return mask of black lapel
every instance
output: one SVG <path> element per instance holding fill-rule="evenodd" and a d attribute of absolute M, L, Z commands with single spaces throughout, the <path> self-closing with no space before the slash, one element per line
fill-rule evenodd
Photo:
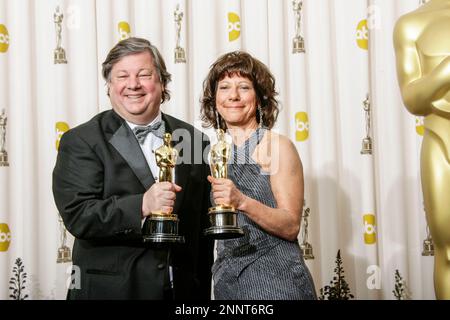
<path fill-rule="evenodd" d="M 122 121 L 121 125 L 113 135 L 109 141 L 125 160 L 131 168 L 146 190 L 148 190 L 155 181 L 152 174 L 147 162 L 135 136 L 125 121 Z"/>
<path fill-rule="evenodd" d="M 191 165 L 189 163 L 193 161 L 189 161 L 188 163 L 184 163 L 176 165 L 175 170 L 175 183 L 181 187 L 182 187 L 182 191 L 177 193 L 175 202 L 174 207 L 174 213 L 179 214 L 183 213 L 178 211 L 179 210 L 183 201 L 183 198 L 186 192 L 187 184 L 191 169 Z M 169 117 L 162 113 L 162 118 L 165 123 L 165 131 L 172 134 L 178 127 L 171 117 Z M 172 146 L 179 151 L 179 158 L 184 154 L 180 153 L 180 149 L 177 145 L 183 140 L 175 140 L 172 136 Z M 193 141 L 190 142 L 193 143 Z"/>

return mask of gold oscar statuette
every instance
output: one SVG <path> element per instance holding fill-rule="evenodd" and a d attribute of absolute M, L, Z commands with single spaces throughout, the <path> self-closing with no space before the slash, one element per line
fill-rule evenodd
<path fill-rule="evenodd" d="M 175 63 L 186 63 L 186 57 L 184 48 L 181 47 L 180 43 L 181 29 L 181 25 L 184 13 L 180 10 L 180 7 L 178 3 L 174 12 L 174 17 L 176 32 L 176 45 L 174 53 Z"/>
<path fill-rule="evenodd" d="M 306 203 L 304 206 L 303 215 L 302 217 L 303 221 L 302 243 L 300 244 L 300 248 L 303 256 L 305 260 L 312 259 L 314 259 L 313 250 L 312 246 L 308 241 L 308 218 L 310 215 L 310 208 L 306 207 Z"/>
<path fill-rule="evenodd" d="M 54 50 L 54 64 L 65 64 L 67 63 L 65 50 L 62 47 L 62 28 L 63 14 L 64 13 L 60 12 L 60 9 L 58 5 L 54 14 L 54 20 L 56 31 L 56 47 Z"/>
<path fill-rule="evenodd" d="M 8 158 L 8 154 L 6 150 L 6 131 L 7 119 L 4 108 L 2 111 L 0 115 L 0 167 L 5 167 L 9 166 Z"/>
<path fill-rule="evenodd" d="M 370 133 L 371 113 L 371 106 L 369 96 L 368 94 L 365 100 L 363 102 L 365 114 L 366 130 L 366 136 L 362 141 L 362 148 L 360 153 L 364 155 L 368 154 L 371 155 L 372 153 L 372 138 L 370 137 Z"/>
<path fill-rule="evenodd" d="M 302 11 L 303 1 L 299 0 L 293 0 L 292 2 L 294 14 L 295 14 L 295 36 L 293 39 L 293 48 L 292 53 L 305 53 L 305 48 L 304 39 L 301 35 L 301 25 Z"/>
<path fill-rule="evenodd" d="M 184 243 L 185 241 L 184 237 L 178 234 L 178 226 L 179 220 L 177 215 L 170 212 L 165 212 L 161 210 L 156 211 L 152 211 L 146 222 L 144 223 L 143 232 L 143 238 L 144 242 L 155 243 Z M 165 133 L 163 138 L 164 144 L 154 151 L 155 155 L 156 163 L 159 168 L 159 182 L 173 182 L 173 172 L 176 162 L 178 154 L 177 150 L 171 146 L 171 141 L 172 137 L 170 133 Z"/>
<path fill-rule="evenodd" d="M 216 206 L 209 208 L 208 213 L 211 226 L 204 231 L 205 235 L 207 235 L 217 239 L 228 239 L 240 237 L 244 235 L 243 230 L 237 225 L 237 212 L 234 207 L 227 204 L 217 204 Z M 220 129 L 216 129 L 217 143 L 211 147 L 210 156 L 210 163 L 211 173 L 214 178 L 220 178 L 225 179 L 228 177 L 227 170 L 228 162 L 230 155 L 231 146 L 225 140 L 224 130 Z"/>
<path fill-rule="evenodd" d="M 408 111 L 414 115 L 424 117 L 424 132 L 421 149 L 420 160 L 421 179 L 426 218 L 434 247 L 434 286 L 436 299 L 450 299 L 450 238 L 449 233 L 450 209 L 450 142 L 450 0 L 430 0 L 415 10 L 401 16 L 396 23 L 393 33 L 398 81 L 403 102 Z M 430 242 L 427 242 L 427 253 L 431 252 Z"/>

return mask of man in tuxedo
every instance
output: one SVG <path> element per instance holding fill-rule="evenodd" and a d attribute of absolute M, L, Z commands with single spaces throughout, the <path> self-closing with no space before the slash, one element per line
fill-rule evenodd
<path fill-rule="evenodd" d="M 209 147 L 208 139 L 192 126 L 160 111 L 160 104 L 170 98 L 167 85 L 171 77 L 157 48 L 148 41 L 140 38 L 129 38 L 118 43 L 109 53 L 103 65 L 102 74 L 106 81 L 112 109 L 99 114 L 87 122 L 66 132 L 61 139 L 57 160 L 53 174 L 53 190 L 55 202 L 69 232 L 76 238 L 73 249 L 73 263 L 80 272 L 80 283 L 69 290 L 67 299 L 210 299 L 211 269 L 213 257 L 213 242 L 203 237 L 203 231 L 207 226 L 207 210 L 210 205 L 210 185 L 207 180 L 209 169 L 203 157 Z M 179 234 L 185 237 L 185 244 L 163 245 L 148 244 L 143 242 L 142 226 L 147 227 L 146 218 L 154 211 L 160 211 L 177 213 L 179 220 Z M 164 132 L 172 133 L 172 144 L 179 153 L 173 182 L 158 182 L 158 169 L 153 151 L 163 144 Z"/>

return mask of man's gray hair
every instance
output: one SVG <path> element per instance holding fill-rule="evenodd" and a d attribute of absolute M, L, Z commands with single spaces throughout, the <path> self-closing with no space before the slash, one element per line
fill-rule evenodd
<path fill-rule="evenodd" d="M 164 90 L 162 94 L 162 102 L 170 99 L 170 93 L 167 89 L 167 85 L 171 80 L 171 74 L 167 71 L 164 59 L 163 58 L 158 49 L 147 40 L 142 38 L 131 37 L 117 43 L 110 51 L 102 65 L 102 76 L 108 84 L 111 80 L 111 70 L 116 63 L 124 57 L 130 55 L 148 51 L 152 57 L 154 62 L 154 65 L 158 73 L 160 81 L 163 84 Z M 109 89 L 108 94 L 109 96 Z"/>

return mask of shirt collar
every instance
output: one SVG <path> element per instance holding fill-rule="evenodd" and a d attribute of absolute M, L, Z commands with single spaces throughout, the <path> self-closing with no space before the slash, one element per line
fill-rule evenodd
<path fill-rule="evenodd" d="M 149 123 L 145 125 L 142 125 L 143 126 L 148 126 L 158 122 L 163 120 L 162 119 L 161 111 L 159 111 L 159 112 L 155 118 Z M 135 124 L 126 120 L 125 120 L 131 129 L 132 130 L 137 126 L 141 126 L 141 125 Z"/>

